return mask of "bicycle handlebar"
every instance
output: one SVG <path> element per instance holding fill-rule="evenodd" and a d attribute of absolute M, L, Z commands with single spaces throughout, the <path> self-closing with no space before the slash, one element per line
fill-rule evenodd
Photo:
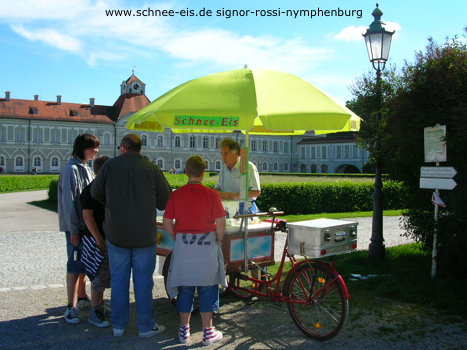
<path fill-rule="evenodd" d="M 282 211 L 277 211 L 279 212 L 268 212 L 252 214 L 236 215 L 233 216 L 233 219 L 237 219 L 254 217 L 271 216 L 280 216 L 286 214 Z"/>

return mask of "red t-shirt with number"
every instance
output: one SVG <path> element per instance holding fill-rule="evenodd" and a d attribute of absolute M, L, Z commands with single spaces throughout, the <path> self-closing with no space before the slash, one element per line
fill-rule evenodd
<path fill-rule="evenodd" d="M 172 192 L 165 209 L 164 218 L 171 219 L 175 219 L 175 234 L 180 233 L 203 233 L 216 231 L 216 227 L 215 220 L 226 215 L 223 205 L 217 192 L 200 184 L 188 184 Z"/>

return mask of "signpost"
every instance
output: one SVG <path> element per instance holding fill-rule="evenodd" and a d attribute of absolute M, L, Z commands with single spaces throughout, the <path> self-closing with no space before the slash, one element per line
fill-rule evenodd
<path fill-rule="evenodd" d="M 437 124 L 435 127 L 428 127 L 424 129 L 425 162 L 436 162 L 436 167 L 421 167 L 420 188 L 435 190 L 434 198 L 439 198 L 439 190 L 451 190 L 455 188 L 457 184 L 452 178 L 458 173 L 453 167 L 440 167 L 439 162 L 447 162 L 447 152 L 444 140 L 446 136 L 446 126 Z M 437 248 L 438 243 L 437 230 L 437 225 L 439 209 L 439 205 L 437 201 L 434 201 L 435 207 L 435 211 L 434 216 L 435 224 L 433 241 L 432 262 L 432 269 L 431 276 L 435 278 L 436 272 Z"/>

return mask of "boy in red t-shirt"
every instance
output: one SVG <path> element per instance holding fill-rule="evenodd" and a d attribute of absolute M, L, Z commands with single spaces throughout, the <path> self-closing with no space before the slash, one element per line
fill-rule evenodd
<path fill-rule="evenodd" d="M 186 161 L 185 172 L 188 177 L 188 183 L 171 194 L 165 210 L 163 223 L 165 229 L 175 242 L 167 283 L 168 288 L 178 287 L 177 309 L 180 313 L 179 341 L 186 344 L 190 336 L 190 321 L 195 290 L 197 289 L 199 297 L 199 307 L 203 324 L 203 344 L 207 345 L 219 341 L 223 335 L 212 326 L 212 313 L 219 309 L 219 284 L 226 286 L 223 258 L 221 247 L 226 227 L 225 211 L 217 192 L 202 185 L 206 164 L 201 156 L 192 156 Z"/>

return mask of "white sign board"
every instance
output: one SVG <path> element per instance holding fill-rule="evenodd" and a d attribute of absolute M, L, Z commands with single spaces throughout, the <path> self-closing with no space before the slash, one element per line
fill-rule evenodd
<path fill-rule="evenodd" d="M 445 124 L 440 126 L 430 127 L 424 128 L 424 140 L 425 158 L 425 162 L 447 162 L 447 155 L 446 146 L 444 141 L 442 141 L 446 134 L 446 128 Z"/>
<path fill-rule="evenodd" d="M 420 188 L 429 189 L 450 190 L 452 190 L 457 184 L 453 179 L 431 178 L 420 178 Z"/>
<path fill-rule="evenodd" d="M 452 167 L 421 167 L 421 177 L 432 178 L 453 178 L 457 173 L 457 171 Z"/>

